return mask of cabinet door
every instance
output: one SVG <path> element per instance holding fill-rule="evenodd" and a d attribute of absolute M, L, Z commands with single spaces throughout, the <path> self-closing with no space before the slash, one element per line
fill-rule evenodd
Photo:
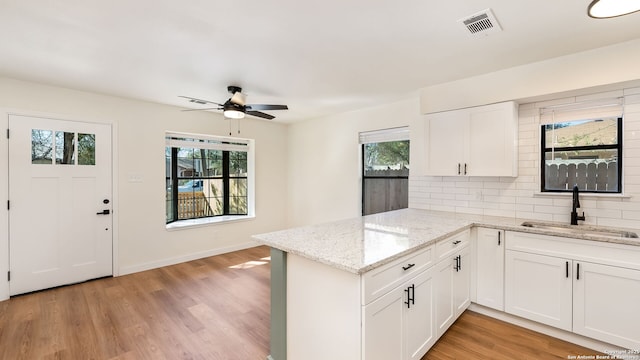
<path fill-rule="evenodd" d="M 477 232 L 476 247 L 477 251 L 476 264 L 476 302 L 481 305 L 489 307 L 497 310 L 504 311 L 504 231 L 495 229 L 478 228 Z"/>
<path fill-rule="evenodd" d="M 470 290 L 471 268 L 470 249 L 468 245 L 458 253 L 458 261 L 454 261 L 454 265 L 457 265 L 453 272 L 453 290 L 454 314 L 456 319 L 467 309 L 470 304 Z"/>
<path fill-rule="evenodd" d="M 640 312 L 636 310 L 640 301 L 640 271 L 597 264 L 576 261 L 574 266 L 576 270 L 576 274 L 573 278 L 574 289 L 573 332 L 630 349 L 640 349 L 640 332 L 637 327 L 640 322 Z"/>
<path fill-rule="evenodd" d="M 432 268 L 420 274 L 413 280 L 409 286 L 413 286 L 413 301 L 410 306 L 405 306 L 405 329 L 406 359 L 417 360 L 421 359 L 428 350 L 436 341 L 436 328 L 434 319 L 435 309 L 435 303 L 434 299 L 435 289 L 434 269 Z"/>
<path fill-rule="evenodd" d="M 440 337 L 455 320 L 453 293 L 453 260 L 445 259 L 438 263 L 435 268 L 436 284 L 436 292 L 435 296 L 436 302 L 436 316 L 437 336 Z"/>
<path fill-rule="evenodd" d="M 517 176 L 517 115 L 515 103 L 509 102 L 470 109 L 468 128 L 468 147 L 465 156 L 467 167 L 467 175 L 472 176 Z"/>
<path fill-rule="evenodd" d="M 400 286 L 366 306 L 364 308 L 363 325 L 364 355 L 363 359 L 385 360 L 392 359 L 403 359 L 403 348 L 404 312 L 406 297 L 403 286 Z"/>
<path fill-rule="evenodd" d="M 458 166 L 464 167 L 465 135 L 468 117 L 467 110 L 454 110 L 425 116 L 427 136 L 426 137 L 426 148 L 427 154 L 426 175 L 439 176 L 458 176 Z"/>
<path fill-rule="evenodd" d="M 509 313 L 542 323 L 569 331 L 572 331 L 572 264 L 571 260 L 516 251 L 506 250 L 505 277 L 505 311 Z"/>

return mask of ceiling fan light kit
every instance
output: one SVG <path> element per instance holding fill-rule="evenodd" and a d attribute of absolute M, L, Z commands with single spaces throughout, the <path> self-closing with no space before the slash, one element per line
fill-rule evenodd
<path fill-rule="evenodd" d="M 211 101 L 185 96 L 178 96 L 189 100 L 189 102 L 201 105 L 210 104 L 219 106 L 214 108 L 192 109 L 187 109 L 182 111 L 215 110 L 223 110 L 224 117 L 230 119 L 243 119 L 247 114 L 253 116 L 269 120 L 276 118 L 269 114 L 257 110 L 288 110 L 288 105 L 246 104 L 246 95 L 242 93 L 242 88 L 233 85 L 227 87 L 228 92 L 232 94 L 232 97 L 230 98 L 223 104 Z"/>
<path fill-rule="evenodd" d="M 617 17 L 640 11 L 640 0 L 593 0 L 588 7 L 588 15 L 593 18 L 601 19 Z"/>
<path fill-rule="evenodd" d="M 229 102 L 224 104 L 223 109 L 223 114 L 225 118 L 236 119 L 241 119 L 245 117 L 245 113 L 243 110 L 242 106 L 234 103 Z"/>

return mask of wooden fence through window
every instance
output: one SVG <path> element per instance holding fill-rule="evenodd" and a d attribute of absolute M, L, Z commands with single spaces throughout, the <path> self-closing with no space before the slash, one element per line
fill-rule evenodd
<path fill-rule="evenodd" d="M 547 190 L 571 190 L 576 183 L 581 190 L 607 192 L 618 192 L 618 164 L 616 161 L 602 162 L 577 163 L 573 161 L 565 163 L 554 163 L 545 165 L 545 186 Z"/>
<path fill-rule="evenodd" d="M 208 200 L 202 190 L 197 192 L 192 192 L 178 193 L 178 219 L 200 218 L 201 217 L 212 216 L 213 212 L 211 208 Z"/>
<path fill-rule="evenodd" d="M 363 215 L 365 215 L 404 208 L 408 208 L 408 181 L 409 169 L 404 168 L 399 170 L 390 169 L 386 170 L 366 170 L 363 182 Z"/>

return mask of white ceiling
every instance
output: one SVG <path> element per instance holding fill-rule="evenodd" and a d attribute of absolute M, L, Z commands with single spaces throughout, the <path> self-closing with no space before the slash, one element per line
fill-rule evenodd
<path fill-rule="evenodd" d="M 84 90 L 187 107 L 193 107 L 178 94 L 222 102 L 229 97 L 225 86 L 234 83 L 243 87 L 250 103 L 288 104 L 291 110 L 272 112 L 277 121 L 290 122 L 399 100 L 423 87 L 621 42 L 640 37 L 640 13 L 614 19 L 594 20 L 585 14 L 591 0 L 468 0 L 446 1 L 422 0 L 326 0 L 322 1 L 270 0 L 219 1 L 215 0 L 0 0 L 0 75 Z M 471 37 L 457 20 L 490 7 L 504 31 L 481 38 Z"/>

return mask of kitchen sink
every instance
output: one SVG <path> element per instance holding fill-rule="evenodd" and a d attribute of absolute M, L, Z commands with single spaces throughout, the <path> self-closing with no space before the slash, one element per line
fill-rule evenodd
<path fill-rule="evenodd" d="M 523 222 L 520 226 L 553 231 L 555 232 L 570 233 L 585 235 L 602 236 L 614 238 L 638 238 L 638 236 L 635 232 L 606 228 L 597 227 L 585 225 L 570 225 L 539 222 Z"/>

